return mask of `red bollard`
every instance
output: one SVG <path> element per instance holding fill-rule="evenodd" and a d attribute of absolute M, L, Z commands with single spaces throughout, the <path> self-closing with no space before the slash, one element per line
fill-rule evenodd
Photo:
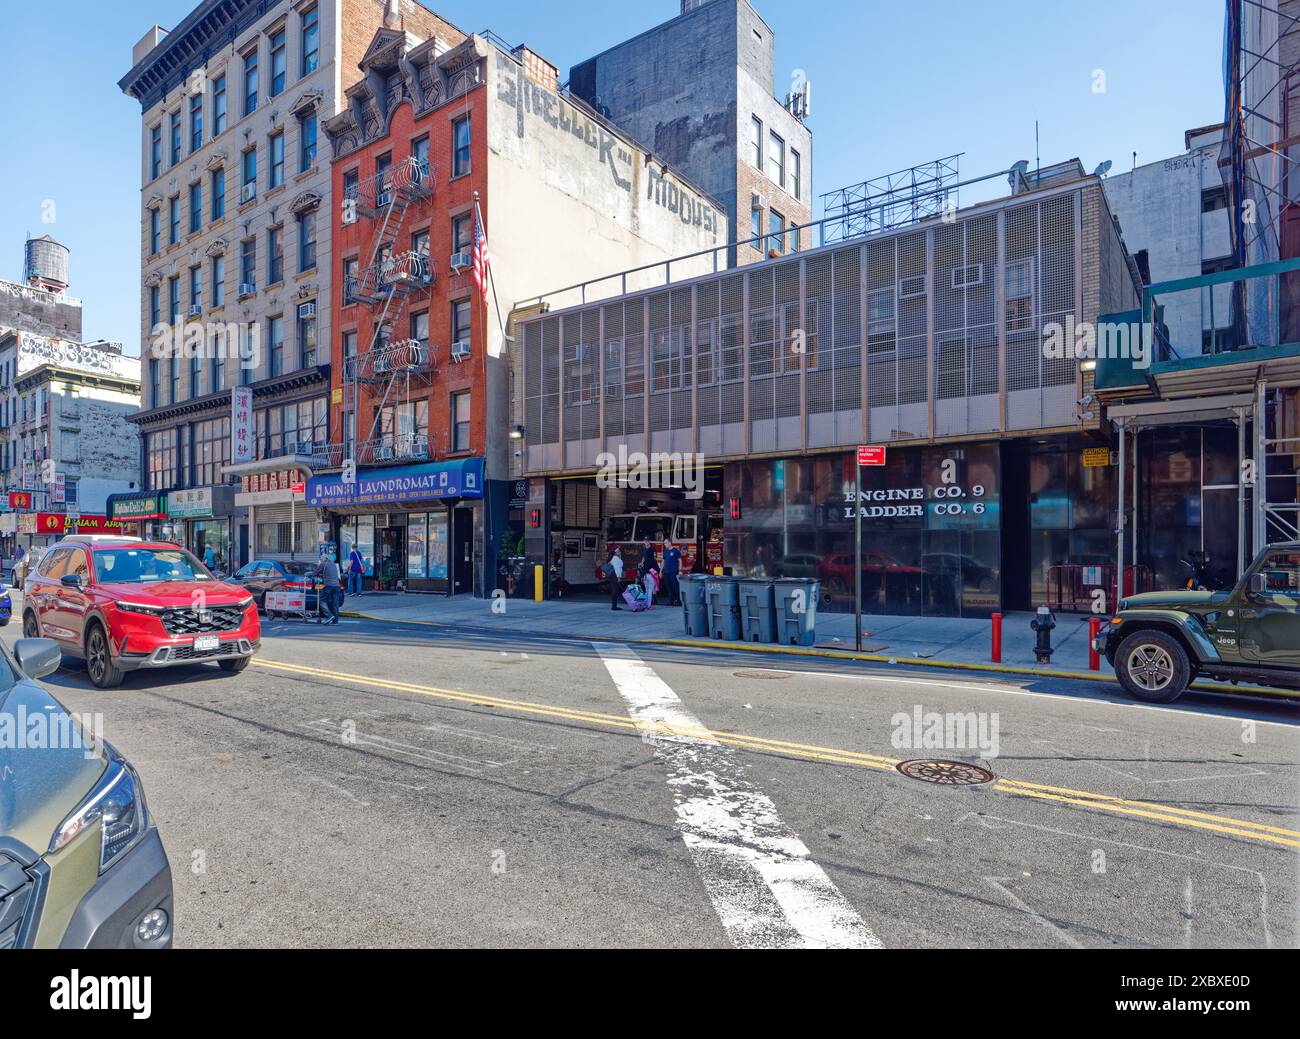
<path fill-rule="evenodd" d="M 1002 629 L 1003 615 L 995 612 L 992 616 L 992 663 L 1002 663 Z"/>
<path fill-rule="evenodd" d="M 1090 670 L 1096 672 L 1100 671 L 1101 667 L 1100 655 L 1096 647 L 1096 642 L 1099 637 L 1102 625 L 1102 618 L 1092 616 L 1089 620 L 1089 662 Z"/>

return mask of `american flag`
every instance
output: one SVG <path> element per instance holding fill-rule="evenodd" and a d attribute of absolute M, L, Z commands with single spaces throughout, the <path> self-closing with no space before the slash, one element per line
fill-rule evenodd
<path fill-rule="evenodd" d="M 490 262 L 487 239 L 482 224 L 480 214 L 476 207 L 474 229 L 473 262 L 473 279 L 479 290 L 485 306 L 488 301 L 488 281 Z"/>

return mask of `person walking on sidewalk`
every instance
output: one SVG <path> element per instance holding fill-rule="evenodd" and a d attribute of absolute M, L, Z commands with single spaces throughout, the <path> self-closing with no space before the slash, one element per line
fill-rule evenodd
<path fill-rule="evenodd" d="M 348 593 L 354 595 L 360 595 L 362 591 L 362 586 L 364 574 L 364 560 L 355 545 L 351 548 L 348 571 Z"/>
<path fill-rule="evenodd" d="M 608 581 L 611 598 L 612 610 L 616 611 L 621 610 L 622 594 L 622 581 L 624 569 L 621 547 L 615 546 L 604 567 L 604 571 Z"/>
<path fill-rule="evenodd" d="M 669 605 L 673 607 L 681 605 L 681 597 L 679 578 L 682 553 L 671 540 L 666 540 L 664 546 L 662 571 L 664 587 L 669 597 Z"/>
<path fill-rule="evenodd" d="M 339 621 L 339 605 L 342 593 L 339 567 L 332 555 L 322 558 L 312 575 L 323 580 L 324 587 L 319 594 L 320 598 L 318 624 L 330 624 L 337 625 Z"/>
<path fill-rule="evenodd" d="M 644 540 L 642 558 L 638 569 L 638 573 L 649 600 L 649 605 L 653 607 L 655 594 L 658 588 L 661 572 L 654 546 L 649 537 Z"/>

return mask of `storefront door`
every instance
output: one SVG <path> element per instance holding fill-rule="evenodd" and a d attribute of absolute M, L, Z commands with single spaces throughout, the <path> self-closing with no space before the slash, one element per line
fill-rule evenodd
<path fill-rule="evenodd" d="M 378 572 L 375 576 L 382 590 L 395 590 L 398 581 L 404 580 L 406 569 L 406 533 L 403 527 L 386 527 L 376 531 L 376 539 L 378 543 Z"/>
<path fill-rule="evenodd" d="M 473 510 L 469 508 L 457 508 L 453 510 L 452 527 L 452 546 L 453 595 L 470 594 L 473 590 L 473 534 L 474 530 Z"/>

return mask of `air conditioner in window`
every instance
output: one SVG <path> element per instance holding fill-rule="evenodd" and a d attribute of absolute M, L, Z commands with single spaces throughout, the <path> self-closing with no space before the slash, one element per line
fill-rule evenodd
<path fill-rule="evenodd" d="M 375 457 L 377 461 L 392 461 L 395 457 L 395 452 L 393 447 L 389 445 L 380 445 L 375 452 Z"/>
<path fill-rule="evenodd" d="M 202 306 L 198 303 L 194 303 L 189 308 L 188 312 L 189 316 L 194 317 L 200 316 L 202 312 Z"/>
<path fill-rule="evenodd" d="M 240 200 L 242 204 L 252 201 L 256 197 L 257 189 L 255 183 L 247 183 L 242 186 Z"/>
<path fill-rule="evenodd" d="M 303 319 L 312 318 L 316 317 L 317 311 L 317 305 L 314 301 L 302 304 L 298 306 L 298 318 Z"/>
<path fill-rule="evenodd" d="M 380 208 L 388 206 L 391 202 L 392 199 L 391 192 L 387 190 L 383 190 L 376 195 L 376 207 Z"/>
<path fill-rule="evenodd" d="M 752 195 L 751 206 L 751 211 L 764 210 L 769 208 L 769 200 L 765 195 L 756 193 Z"/>
<path fill-rule="evenodd" d="M 453 272 L 459 274 L 473 267 L 473 263 L 472 253 L 467 252 L 457 252 L 452 255 L 449 264 L 450 268 Z"/>
<path fill-rule="evenodd" d="M 255 294 L 256 290 L 254 283 L 240 283 L 238 291 L 238 295 L 243 296 Z"/>
<path fill-rule="evenodd" d="M 350 226 L 358 222 L 358 215 L 355 203 L 351 204 L 346 204 L 342 207 L 341 226 Z M 353 202 L 350 198 L 348 201 Z"/>
<path fill-rule="evenodd" d="M 469 340 L 462 340 L 452 344 L 450 352 L 451 359 L 455 362 L 459 363 L 469 359 L 471 352 L 471 344 Z"/>

